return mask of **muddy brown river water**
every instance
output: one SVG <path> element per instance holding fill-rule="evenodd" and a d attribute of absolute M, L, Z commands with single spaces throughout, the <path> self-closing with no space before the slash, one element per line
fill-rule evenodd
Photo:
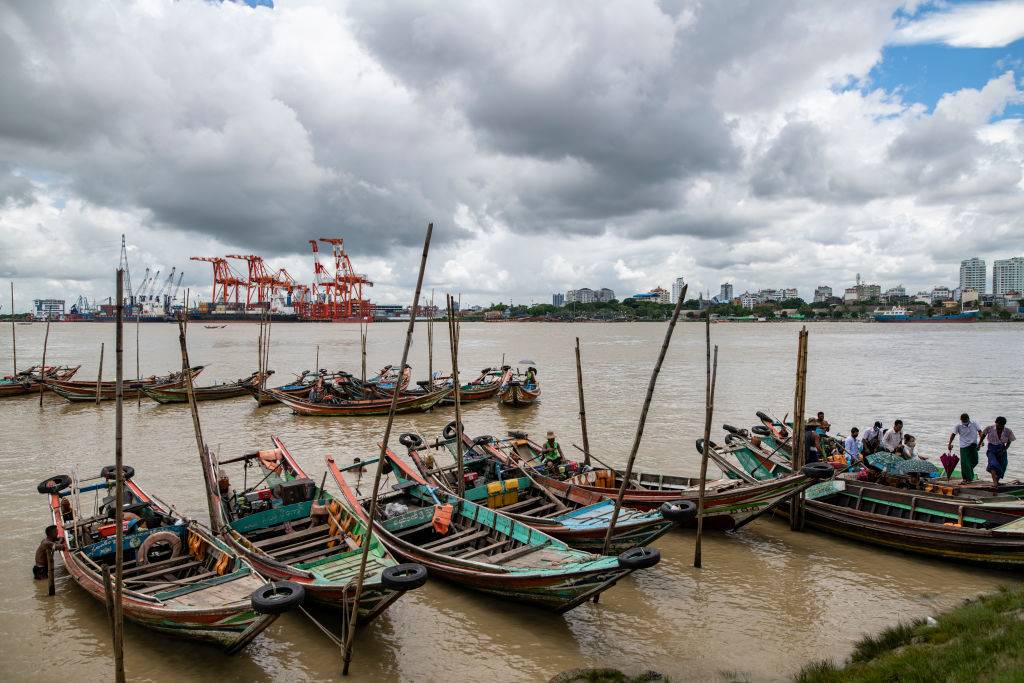
<path fill-rule="evenodd" d="M 794 533 L 779 519 L 763 518 L 734 534 L 712 533 L 704 540 L 704 569 L 692 568 L 694 533 L 675 531 L 658 542 L 663 560 L 656 568 L 634 574 L 591 603 L 559 616 L 433 582 L 401 599 L 358 636 L 350 680 L 467 681 L 544 680 L 567 668 L 612 665 L 633 673 L 652 668 L 680 680 L 785 680 L 810 659 L 846 657 L 857 638 L 898 621 L 932 614 L 967 597 L 1020 581 L 1024 574 L 939 562 L 839 540 L 813 532 Z M 113 672 L 105 611 L 58 568 L 57 597 L 47 597 L 45 583 L 32 581 L 29 568 L 48 516 L 36 482 L 75 467 L 86 477 L 113 461 L 114 404 L 69 404 L 50 394 L 39 407 L 37 398 L 0 399 L 0 578 L 0 648 L 6 681 L 109 680 Z M 958 415 L 965 410 L 984 425 L 1000 414 L 1024 437 L 1024 326 L 1007 324 L 942 325 L 811 323 L 807 411 L 824 410 L 836 430 L 901 418 L 923 453 L 938 456 Z M 556 431 L 564 449 L 580 442 L 572 339 L 582 339 L 591 450 L 605 461 L 624 464 L 664 329 L 662 324 L 478 324 L 462 326 L 462 375 L 502 361 L 535 360 L 543 392 L 541 404 L 518 412 L 489 402 L 467 406 L 463 421 L 470 434 Z M 340 658 L 337 649 L 300 614 L 288 614 L 240 654 L 228 658 L 214 648 L 166 638 L 130 624 L 126 629 L 126 668 L 130 681 L 307 681 L 339 678 Z M 318 480 L 326 453 L 342 462 L 373 455 L 385 418 L 307 418 L 241 398 L 199 405 L 206 441 L 225 458 L 265 446 L 276 433 Z M 711 329 L 720 354 L 713 438 L 721 438 L 721 423 L 750 427 L 758 409 L 781 415 L 791 410 L 798 325 L 792 324 L 716 324 Z M 703 325 L 680 324 L 660 379 L 637 464 L 638 470 L 697 475 L 700 463 L 693 444 L 703 430 L 704 372 Z M 125 458 L 145 487 L 190 515 L 207 518 L 188 406 L 130 402 L 125 408 Z M 320 345 L 320 366 L 359 372 L 359 334 L 356 326 L 274 324 L 270 364 L 280 384 L 294 372 L 313 368 L 316 343 Z M 189 331 L 191 361 L 208 366 L 197 384 L 233 380 L 255 370 L 257 325 L 237 322 L 213 331 L 193 322 Z M 47 361 L 82 365 L 78 379 L 95 379 L 100 343 L 105 341 L 104 377 L 113 379 L 113 325 L 68 323 L 52 325 Z M 176 327 L 170 324 L 141 325 L 142 374 L 180 369 Z M 376 324 L 369 331 L 369 369 L 399 361 L 406 325 Z M 433 437 L 453 416 L 448 408 L 396 419 L 394 434 L 411 430 Z M 17 325 L 19 367 L 40 362 L 44 325 Z M 418 379 L 427 376 L 426 328 L 418 324 L 410 362 Z M 436 326 L 435 366 L 449 368 L 445 325 Z M 1024 478 L 1024 440 L 1011 448 L 1009 477 Z M 4 325 L 0 345 L 0 372 L 11 368 L 10 328 Z M 135 367 L 134 326 L 126 330 L 126 377 Z M 341 617 L 318 610 L 316 614 L 337 628 Z"/>

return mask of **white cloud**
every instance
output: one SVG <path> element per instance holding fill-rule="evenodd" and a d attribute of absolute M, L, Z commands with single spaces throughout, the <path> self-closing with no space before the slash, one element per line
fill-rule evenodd
<path fill-rule="evenodd" d="M 943 43 L 955 47 L 987 48 L 1004 47 L 1024 37 L 1024 0 L 996 0 L 991 2 L 966 3 L 949 5 L 935 11 L 927 11 L 898 27 L 893 34 L 892 43 L 899 44 Z"/>

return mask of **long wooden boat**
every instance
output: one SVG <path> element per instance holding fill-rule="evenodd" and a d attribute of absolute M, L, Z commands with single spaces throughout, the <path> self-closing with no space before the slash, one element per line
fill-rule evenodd
<path fill-rule="evenodd" d="M 123 380 L 123 398 L 139 398 L 142 386 L 161 389 L 171 389 L 184 387 L 185 377 L 181 371 L 162 376 L 153 376 L 142 379 Z M 67 381 L 49 380 L 45 383 L 50 389 L 67 400 L 73 402 L 95 401 L 97 393 L 97 383 L 88 381 Z M 106 381 L 99 384 L 100 400 L 113 400 L 116 396 L 116 381 Z M 193 380 L 202 372 L 203 366 L 196 366 L 190 369 Z"/>
<path fill-rule="evenodd" d="M 460 403 L 474 402 L 492 399 L 497 395 L 503 385 L 512 380 L 512 369 L 508 366 L 499 369 L 487 368 L 481 371 L 480 375 L 460 387 L 459 392 Z M 452 383 L 451 376 L 437 378 L 433 383 L 433 387 L 444 386 L 450 387 Z M 455 398 L 454 393 L 443 400 L 443 404 L 454 404 Z M 419 384 L 423 385 L 429 384 L 428 380 Z"/>
<path fill-rule="evenodd" d="M 601 552 L 615 503 L 606 496 L 561 483 L 553 488 L 543 487 L 515 464 L 509 464 L 498 450 L 504 445 L 490 437 L 479 437 L 474 440 L 463 434 L 465 445 L 464 458 L 465 499 L 500 511 L 504 514 L 562 541 L 575 548 L 596 552 Z M 679 521 L 695 511 L 695 507 L 687 512 L 674 508 L 665 516 L 659 511 L 643 511 L 622 507 L 609 546 L 610 551 L 617 554 L 635 547 L 649 545 L 666 533 Z M 402 434 L 403 443 L 411 444 L 408 454 L 425 481 L 452 493 L 457 493 L 457 465 L 433 466 L 434 457 L 428 453 L 418 435 Z M 445 447 L 454 453 L 456 439 L 452 438 L 434 443 L 433 447 Z M 400 480 L 406 480 L 402 469 L 392 469 Z"/>
<path fill-rule="evenodd" d="M 274 580 L 287 580 L 303 586 L 308 599 L 329 607 L 351 610 L 355 597 L 355 581 L 361 558 L 361 544 L 366 528 L 362 520 L 308 477 L 280 439 L 274 436 L 274 448 L 246 454 L 218 464 L 208 448 L 203 462 L 208 480 L 217 483 L 208 491 L 218 518 L 215 525 L 225 543 L 254 566 L 262 575 Z M 371 542 L 364 588 L 359 604 L 360 624 L 368 624 L 405 592 L 422 586 L 427 576 L 423 567 L 398 563 L 378 539 Z M 223 467 L 233 463 L 243 465 L 242 488 L 233 490 Z"/>
<path fill-rule="evenodd" d="M 920 498 L 930 498 L 955 501 L 957 505 L 979 506 L 1016 516 L 1024 516 L 1024 484 L 1018 481 L 1004 483 L 995 488 L 990 482 L 964 485 L 942 479 L 936 479 L 907 476 L 884 476 L 873 479 L 861 479 L 859 473 L 844 471 L 836 474 L 838 478 L 857 481 L 861 486 L 883 490 L 910 491 Z M 717 449 L 723 457 L 735 459 L 760 481 L 791 473 L 792 465 L 789 456 L 776 447 L 775 442 L 768 438 L 761 440 L 756 437 L 745 438 L 740 435 L 730 434 L 725 439 L 726 446 Z M 725 470 L 728 476 L 738 478 L 734 472 Z"/>
<path fill-rule="evenodd" d="M 270 370 L 265 373 L 254 372 L 247 378 L 238 380 L 234 382 L 200 387 L 193 387 L 193 394 L 196 401 L 220 400 L 250 395 L 253 390 L 257 390 L 263 381 L 263 377 L 268 377 L 274 373 Z M 188 403 L 188 387 L 167 388 L 159 387 L 151 387 L 143 385 L 139 388 L 145 395 L 159 403 Z"/>
<path fill-rule="evenodd" d="M 81 366 L 47 366 L 43 368 L 39 366 L 33 366 L 12 376 L 0 377 L 0 398 L 34 393 L 38 394 L 42 383 L 43 390 L 49 390 L 44 381 L 53 380 L 70 380 Z"/>
<path fill-rule="evenodd" d="M 234 653 L 250 642 L 283 612 L 303 602 L 303 587 L 288 583 L 267 585 L 247 561 L 197 523 L 164 506 L 129 478 L 125 483 L 125 520 L 122 610 L 126 619 L 162 633 L 217 644 Z M 50 512 L 59 537 L 67 546 L 60 551 L 66 569 L 72 579 L 101 603 L 105 602 L 103 567 L 113 567 L 116 548 L 114 486 L 112 466 L 91 484 L 72 486 L 71 478 L 61 474 L 39 484 L 39 491 L 48 495 Z M 92 511 L 77 507 L 78 501 L 97 501 Z M 125 474 L 134 473 L 126 467 Z"/>
<path fill-rule="evenodd" d="M 541 390 L 538 382 L 526 383 L 524 374 L 517 373 L 510 376 L 500 387 L 498 393 L 498 400 L 503 405 L 511 407 L 527 407 L 533 405 L 541 395 Z"/>
<path fill-rule="evenodd" d="M 348 387 L 340 387 L 342 391 L 357 392 L 350 395 L 353 398 L 388 398 L 397 390 L 405 393 L 411 381 L 411 368 L 408 364 L 399 373 L 398 368 L 389 365 L 384 367 L 377 375 L 364 381 L 350 376 L 350 382 Z"/>
<path fill-rule="evenodd" d="M 295 413 L 300 415 L 334 417 L 387 415 L 390 409 L 393 398 L 381 398 L 346 400 L 333 398 L 325 401 L 314 401 L 274 390 L 269 390 L 270 395 L 289 408 Z M 428 411 L 436 405 L 453 390 L 449 388 L 442 388 L 422 395 L 406 396 L 399 396 L 396 408 L 396 414 Z"/>
<path fill-rule="evenodd" d="M 1000 566 L 1024 566 L 1024 518 L 979 506 L 968 505 L 954 499 L 942 500 L 898 489 L 882 489 L 851 480 L 837 479 L 819 484 L 807 491 L 804 512 L 805 524 L 811 528 L 858 541 L 937 558 Z M 759 481 L 761 460 L 755 457 L 738 458 L 734 456 L 721 464 L 739 479 L 753 483 Z M 789 514 L 783 507 L 779 512 L 784 516 Z"/>
<path fill-rule="evenodd" d="M 815 483 L 825 473 L 809 466 L 805 472 L 763 482 L 752 483 L 740 482 L 727 478 L 705 481 L 704 527 L 731 530 L 740 528 Z M 635 471 L 623 498 L 624 505 L 643 510 L 659 509 L 666 504 L 670 507 L 681 501 L 696 503 L 699 497 L 700 479 L 666 474 Z M 559 482 L 613 498 L 618 496 L 624 472 L 617 469 L 586 469 L 582 464 L 571 462 L 565 473 L 555 477 L 543 474 L 537 474 L 538 481 L 545 486 L 554 486 Z M 542 447 L 518 431 L 512 434 L 504 453 L 524 464 L 540 463 Z M 696 526 L 696 519 L 684 522 L 685 526 Z"/>
<path fill-rule="evenodd" d="M 472 589 L 496 595 L 505 599 L 542 606 L 560 613 L 570 610 L 611 587 L 620 579 L 635 570 L 652 566 L 660 560 L 660 554 L 655 549 L 635 548 L 616 557 L 597 555 L 573 549 L 563 542 L 499 512 L 440 490 L 434 491 L 418 473 L 388 450 L 388 466 L 402 470 L 407 480 L 397 490 L 380 496 L 373 532 L 396 556 L 425 565 L 433 575 Z M 352 509 L 369 521 L 368 501 L 358 499 L 332 459 L 327 457 L 328 468 Z"/>

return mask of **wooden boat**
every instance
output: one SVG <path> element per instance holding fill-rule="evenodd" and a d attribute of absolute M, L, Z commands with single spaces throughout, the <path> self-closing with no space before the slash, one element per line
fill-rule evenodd
<path fill-rule="evenodd" d="M 932 498 L 940 500 L 950 500 L 973 507 L 979 506 L 1017 516 L 1024 516 L 1024 485 L 1020 482 L 1007 482 L 995 488 L 991 483 L 959 484 L 947 480 L 909 476 L 893 476 L 870 474 L 871 478 L 863 481 L 858 473 L 846 472 L 845 467 L 836 474 L 838 478 L 856 481 L 861 486 L 883 490 L 910 491 L 920 498 Z M 739 462 L 759 481 L 790 473 L 792 468 L 790 457 L 776 447 L 770 438 L 759 439 L 755 436 L 748 439 L 736 434 L 728 434 L 725 439 L 726 447 L 716 448 L 723 457 L 732 458 Z M 738 478 L 735 473 L 725 469 L 727 475 Z"/>
<path fill-rule="evenodd" d="M 123 398 L 134 398 L 139 397 L 143 386 L 161 389 L 169 389 L 180 388 L 184 386 L 185 380 L 183 373 L 179 371 L 161 377 L 153 376 L 148 378 L 123 380 Z M 45 383 L 50 389 L 67 400 L 73 402 L 96 401 L 97 383 L 88 381 L 69 381 L 49 380 Z M 116 381 L 111 381 L 100 382 L 100 400 L 113 400 L 116 396 Z M 202 372 L 203 366 L 196 366 L 190 369 L 193 380 Z"/>
<path fill-rule="evenodd" d="M 873 487 L 853 480 L 838 479 L 824 482 L 807 490 L 804 512 L 805 524 L 811 528 L 858 541 L 937 558 L 1003 566 L 1007 565 L 1024 566 L 1024 518 L 979 506 L 968 505 L 954 499 L 942 500 L 898 489 Z M 758 469 L 764 465 L 760 458 L 738 456 L 742 451 L 738 449 L 720 465 L 741 480 L 756 483 L 765 475 Z M 789 512 L 780 507 L 780 513 L 785 517 Z"/>
<path fill-rule="evenodd" d="M 533 405 L 541 395 L 541 391 L 538 382 L 527 383 L 525 374 L 516 372 L 500 385 L 498 393 L 498 399 L 501 404 L 512 407 L 527 407 Z"/>
<path fill-rule="evenodd" d="M 349 376 L 350 380 L 348 390 L 360 392 L 352 395 L 352 398 L 370 398 L 377 397 L 390 398 L 396 389 L 400 392 L 405 392 L 411 381 L 411 368 L 408 364 L 403 368 L 401 374 L 393 365 L 384 367 L 375 377 L 368 379 L 364 382 L 355 377 Z"/>
<path fill-rule="evenodd" d="M 768 481 L 754 483 L 740 482 L 727 478 L 705 481 L 704 527 L 730 530 L 737 529 L 778 506 L 790 497 L 806 489 L 822 476 L 831 476 L 831 469 L 827 473 L 810 466 L 804 472 Z M 632 480 L 625 490 L 624 505 L 642 510 L 658 509 L 667 504 L 671 507 L 681 501 L 698 502 L 700 479 L 681 476 L 634 471 Z M 536 478 L 543 486 L 570 485 L 613 498 L 617 497 L 624 474 L 623 470 L 601 469 L 586 469 L 582 464 L 569 461 L 569 465 L 556 477 L 539 473 Z M 509 446 L 504 451 L 510 458 L 514 457 L 522 464 L 540 463 L 542 447 L 529 439 L 520 432 L 510 434 Z M 697 525 L 694 519 L 683 523 L 689 526 Z"/>
<path fill-rule="evenodd" d="M 362 520 L 309 479 L 279 438 L 273 436 L 274 448 L 250 453 L 218 464 L 208 448 L 203 462 L 208 480 L 215 483 L 208 492 L 218 517 L 214 525 L 227 545 L 253 565 L 260 574 L 273 580 L 291 581 L 304 587 L 307 599 L 331 607 L 351 610 L 355 595 L 355 581 L 361 558 L 360 544 L 366 529 Z M 420 587 L 426 580 L 426 570 L 422 567 L 398 563 L 381 543 L 375 539 L 371 543 L 364 588 L 359 604 L 360 624 L 367 624 L 407 591 Z M 243 489 L 233 491 L 223 467 L 233 463 L 244 466 Z"/>
<path fill-rule="evenodd" d="M 0 377 L 0 398 L 34 393 L 38 394 L 40 389 L 39 385 L 47 380 L 70 380 L 81 366 L 47 366 L 43 368 L 39 366 L 33 366 L 12 376 Z M 48 389 L 44 382 L 43 389 Z"/>
<path fill-rule="evenodd" d="M 269 393 L 280 402 L 292 409 L 295 414 L 311 416 L 323 416 L 328 417 L 388 415 L 393 398 L 380 398 L 345 400 L 333 398 L 323 401 L 314 401 L 271 389 Z M 436 405 L 453 390 L 449 388 L 442 388 L 437 390 L 419 395 L 399 397 L 396 408 L 396 414 L 428 411 Z"/>
<path fill-rule="evenodd" d="M 635 548 L 616 557 L 596 555 L 573 549 L 563 542 L 490 508 L 466 500 L 441 490 L 434 492 L 414 469 L 387 450 L 388 467 L 401 470 L 406 481 L 398 486 L 399 490 L 379 496 L 374 532 L 394 555 L 425 565 L 432 574 L 463 586 L 521 603 L 529 603 L 562 612 L 568 611 L 609 588 L 632 571 L 652 566 L 660 560 L 660 554 L 655 549 Z M 332 459 L 327 457 L 328 468 L 351 507 L 369 520 L 368 501 L 358 499 Z M 442 519 L 450 513 L 449 523 Z"/>
<path fill-rule="evenodd" d="M 500 451 L 506 442 L 497 442 L 491 437 L 478 437 L 475 441 L 464 434 L 465 448 L 464 457 L 465 498 L 474 503 L 485 505 L 579 549 L 597 552 L 602 550 L 615 502 L 600 494 L 561 484 L 552 488 L 543 488 L 521 470 L 518 464 L 509 462 Z M 675 508 L 669 512 L 670 519 L 658 511 L 641 511 L 626 507 L 621 508 L 608 549 L 615 554 L 635 547 L 649 545 L 669 531 L 676 522 L 696 512 L 695 506 L 685 511 Z M 429 484 L 457 493 L 457 464 L 433 467 L 433 459 L 417 434 L 402 434 L 402 444 L 410 444 L 409 455 L 420 474 Z M 455 456 L 455 435 L 431 446 L 448 448 Z M 395 475 L 404 480 L 402 470 L 396 468 Z"/>
<path fill-rule="evenodd" d="M 193 387 L 193 394 L 196 401 L 219 400 L 249 395 L 254 389 L 258 390 L 264 376 L 268 377 L 274 373 L 270 370 L 265 373 L 254 372 L 247 378 L 238 380 L 234 382 L 201 387 Z M 188 387 L 168 388 L 141 386 L 141 390 L 145 395 L 159 403 L 188 403 Z"/>
<path fill-rule="evenodd" d="M 459 397 L 460 403 L 472 402 L 492 399 L 497 395 L 503 385 L 512 380 L 512 371 L 510 367 L 506 366 L 499 369 L 487 368 L 481 371 L 480 375 L 471 381 L 461 386 L 459 390 Z M 433 386 L 452 386 L 451 376 L 438 378 L 433 382 Z M 454 404 L 454 393 L 443 400 L 443 404 Z M 421 382 L 421 386 L 430 382 Z"/>
<path fill-rule="evenodd" d="M 227 327 L 227 325 L 204 325 L 205 330 L 206 329 L 222 329 Z"/>
<path fill-rule="evenodd" d="M 130 478 L 125 483 L 125 520 L 122 610 L 126 619 L 162 633 L 217 644 L 234 653 L 250 642 L 283 612 L 303 602 L 303 587 L 288 583 L 266 584 L 251 565 L 196 522 L 159 503 Z M 58 536 L 67 544 L 60 554 L 71 578 L 101 603 L 105 603 L 103 567 L 113 568 L 116 547 L 114 486 L 112 465 L 90 484 L 73 486 L 70 476 L 56 475 L 38 486 L 39 491 L 49 496 L 49 507 Z M 77 506 L 84 500 L 97 502 L 91 512 Z M 134 470 L 125 466 L 125 474 L 130 477 Z"/>

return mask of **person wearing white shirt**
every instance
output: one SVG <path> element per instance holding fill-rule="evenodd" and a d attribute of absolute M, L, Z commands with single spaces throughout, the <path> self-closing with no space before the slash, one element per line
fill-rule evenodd
<path fill-rule="evenodd" d="M 903 443 L 903 435 L 902 430 L 903 424 L 901 420 L 895 420 L 893 428 L 885 432 L 881 439 L 881 448 L 892 453 L 900 453 Z"/>
<path fill-rule="evenodd" d="M 859 432 L 857 426 L 850 429 L 850 435 L 844 440 L 844 449 L 847 462 L 849 466 L 856 464 L 860 458 L 860 445 L 857 439 Z"/>
<path fill-rule="evenodd" d="M 875 421 L 872 428 L 865 431 L 863 435 L 862 450 L 865 454 L 871 454 L 878 450 L 882 434 L 882 423 L 879 421 Z"/>
<path fill-rule="evenodd" d="M 960 422 L 955 425 L 950 435 L 947 450 L 951 452 L 955 438 L 959 437 L 960 465 L 961 472 L 964 483 L 969 483 L 975 480 L 974 469 L 978 463 L 979 455 L 979 439 L 982 433 L 980 426 L 967 415 L 969 414 L 965 413 L 960 416 Z"/>

